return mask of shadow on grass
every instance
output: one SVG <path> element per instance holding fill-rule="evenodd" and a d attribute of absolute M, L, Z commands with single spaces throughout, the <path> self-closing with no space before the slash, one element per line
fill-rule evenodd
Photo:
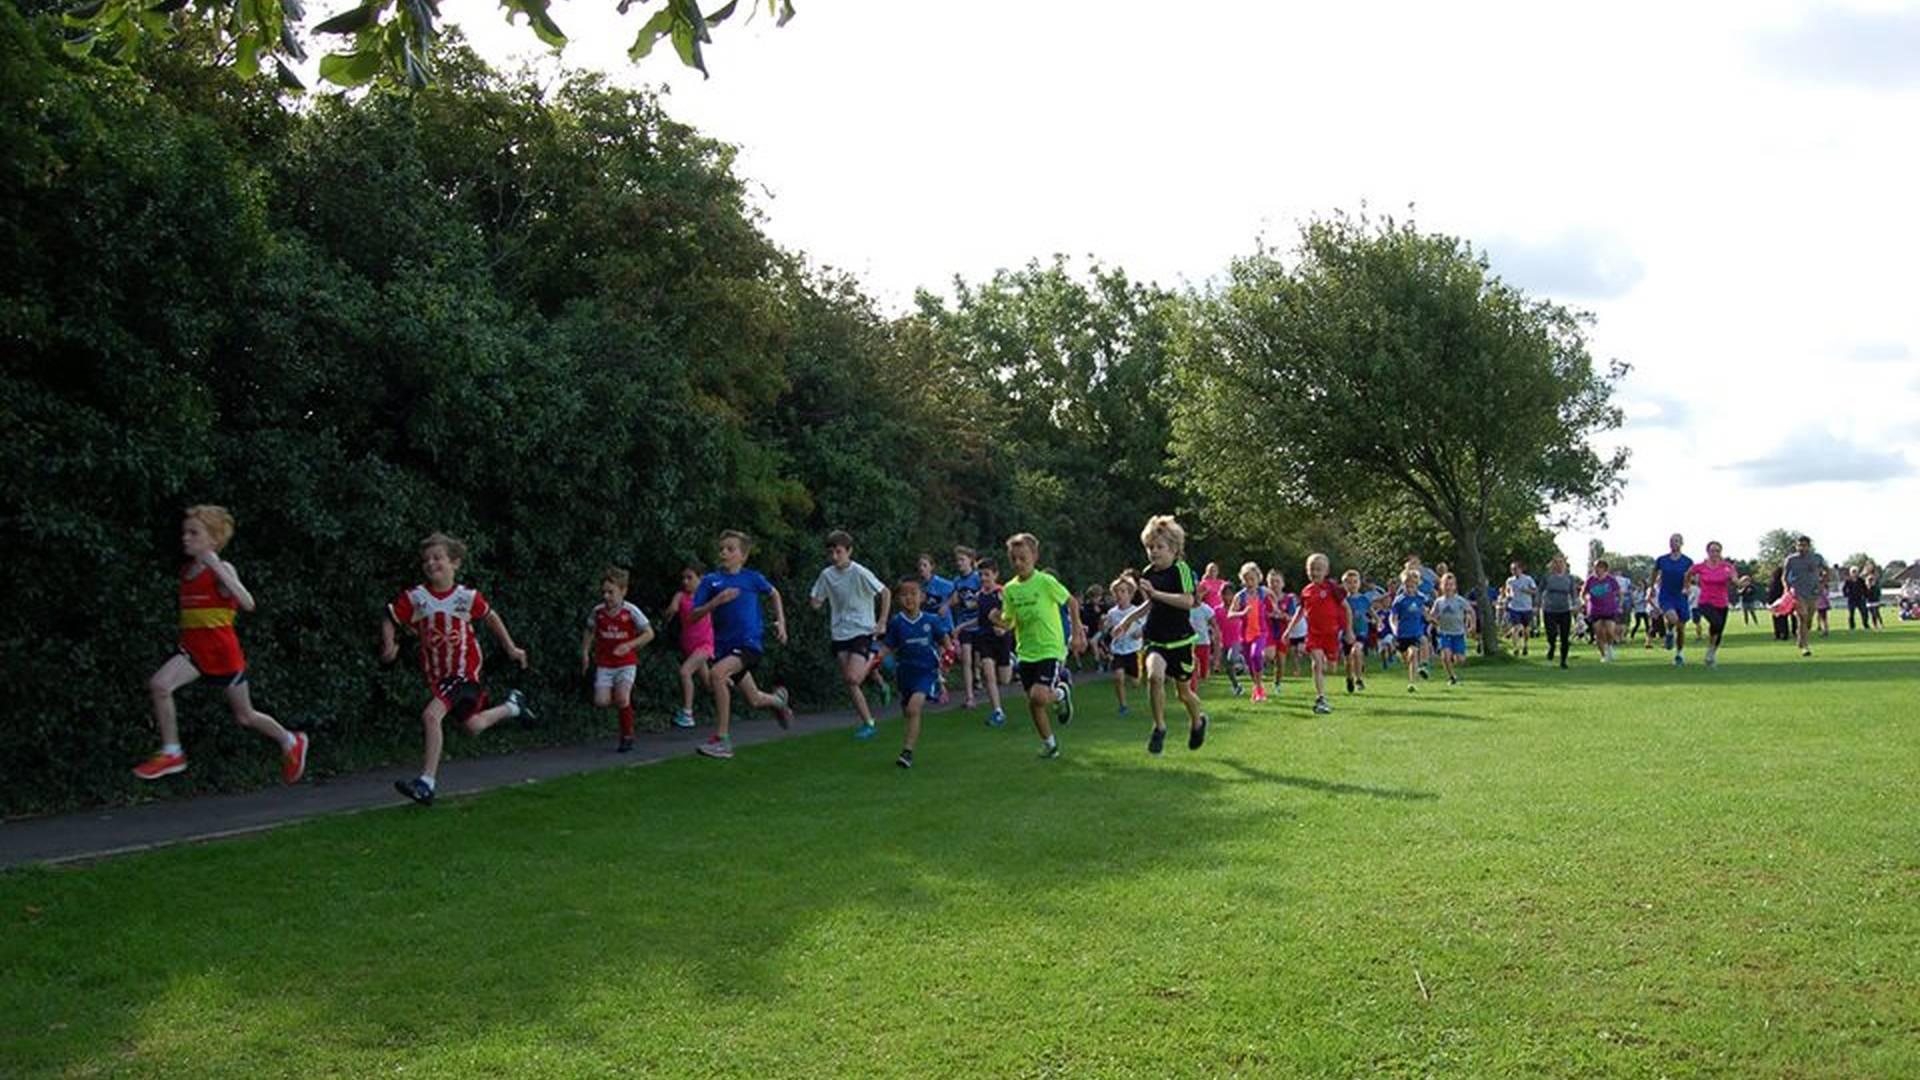
<path fill-rule="evenodd" d="M 1281 774 L 1211 755 L 1195 755 L 1193 769 L 1118 757 L 1119 731 L 1074 728 L 1066 759 L 1033 761 L 1027 740 L 946 729 L 934 722 L 911 774 L 892 767 L 891 747 L 849 746 L 836 734 L 759 747 L 730 763 L 686 760 L 451 800 L 427 812 L 408 807 L 293 826 L 265 837 L 157 853 L 76 870 L 30 872 L 0 879 L 1 1044 L 25 1072 L 228 1066 L 277 1059 L 286 1036 L 246 1005 L 266 1001 L 311 1033 L 319 1070 L 406 1059 L 501 1030 L 576 1027 L 583 999 L 670 991 L 709 1007 L 740 1001 L 763 1007 L 795 992 L 820 951 L 845 958 L 839 940 L 900 919 L 1024 919 L 1105 880 L 1203 871 L 1219 862 L 1222 845 L 1271 824 L 1276 812 L 1235 795 L 1248 782 L 1396 802 L 1431 800 L 1438 795 Z M 244 1017 L 198 1051 L 163 1036 L 235 1012 Z"/>

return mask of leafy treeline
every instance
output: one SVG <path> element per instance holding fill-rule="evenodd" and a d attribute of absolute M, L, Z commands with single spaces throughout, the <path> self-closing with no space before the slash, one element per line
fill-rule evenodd
<path fill-rule="evenodd" d="M 0 238 L 1 419 L 9 436 L 0 519 L 11 622 L 0 647 L 9 686 L 0 751 L 4 812 L 123 797 L 152 738 L 142 681 L 171 648 L 180 508 L 202 500 L 232 507 L 241 526 L 229 553 L 262 604 L 241 626 L 261 707 L 314 734 L 319 771 L 410 755 L 417 744 L 418 675 L 374 668 L 373 641 L 383 602 L 416 577 L 415 539 L 441 528 L 472 543 L 466 577 L 488 591 L 537 662 L 522 679 L 569 735 L 588 721 L 574 677 L 581 623 L 606 561 L 632 567 L 635 600 L 657 615 L 687 558 L 708 557 L 719 528 L 744 528 L 762 541 L 756 560 L 785 589 L 797 647 L 772 656 L 776 673 L 816 700 L 828 695 L 821 620 L 804 605 L 825 529 L 852 528 L 863 560 L 884 573 L 908 569 L 917 550 L 996 544 L 1017 527 L 1047 536 L 1046 560 L 1071 581 L 1101 580 L 1135 558 L 1140 520 L 1175 501 L 1163 474 L 1165 295 L 1112 270 L 1032 264 L 890 320 L 850 281 L 778 248 L 762 233 L 728 149 L 670 118 L 654 97 L 581 75 L 545 92 L 449 51 L 434 89 L 316 100 L 297 108 L 182 49 L 130 71 L 63 54 L 52 29 L 0 4 Z M 184 713 L 194 766 L 179 789 L 264 781 L 271 764 L 206 691 L 188 690 Z M 647 664 L 653 691 L 667 692 L 666 664 Z"/>
<path fill-rule="evenodd" d="M 1376 467 L 1341 462 L 1284 396 L 1322 393 L 1296 364 L 1272 321 L 1260 287 L 1296 304 L 1293 281 L 1271 263 L 1245 264 L 1221 294 L 1172 294 L 1108 267 L 1036 261 L 888 316 L 851 280 L 770 242 L 733 166 L 733 150 L 670 118 L 654 95 L 578 74 L 550 87 L 491 72 L 464 48 L 442 50 L 430 89 L 285 101 L 267 79 L 246 79 L 188 32 L 127 68 L 63 49 L 53 17 L 0 3 L 0 418 L 10 439 L 0 486 L 1 578 L 12 618 L 0 642 L 10 693 L 0 719 L 0 814 L 127 798 L 153 738 L 142 683 L 173 642 L 180 509 L 221 502 L 240 522 L 229 553 L 262 605 L 241 623 L 259 706 L 314 736 L 317 773 L 412 757 L 418 746 L 418 674 L 373 663 L 382 604 L 418 576 L 414 542 L 437 528 L 471 543 L 465 578 L 488 592 L 535 661 L 528 673 L 493 671 L 548 706 L 542 732 L 489 740 L 576 738 L 594 724 L 576 669 L 581 627 L 605 562 L 632 568 L 635 600 L 657 617 L 687 559 L 707 558 L 720 528 L 743 528 L 761 541 L 754 561 L 784 590 L 795 642 L 769 654 L 772 675 L 812 702 L 835 699 L 820 618 L 805 606 L 826 529 L 851 528 L 861 561 L 890 576 L 959 542 L 993 550 L 1018 529 L 1042 536 L 1042 561 L 1077 588 L 1138 561 L 1137 531 L 1148 513 L 1179 509 L 1195 534 L 1189 558 L 1298 567 L 1311 549 L 1383 574 L 1408 551 L 1452 554 L 1460 525 L 1388 492 Z M 1499 498 L 1473 509 L 1472 530 L 1489 561 L 1551 547 L 1537 514 L 1570 472 L 1527 472 L 1523 441 L 1501 448 Z M 234 727 L 212 692 L 187 690 L 182 713 L 193 769 L 166 791 L 252 786 L 274 774 L 257 738 Z M 1555 377 L 1589 395 L 1577 333 L 1554 308 Z M 1393 324 L 1432 282 L 1414 276 L 1370 295 L 1372 325 Z M 1293 445 L 1343 471 L 1304 498 Z M 673 688 L 669 664 L 643 662 L 641 700 L 663 704 Z M 1420 238 L 1360 230 L 1347 241 L 1405 247 Z M 1545 424 L 1531 438 L 1551 451 L 1564 445 Z M 1345 476 L 1366 499 L 1338 499 Z"/>

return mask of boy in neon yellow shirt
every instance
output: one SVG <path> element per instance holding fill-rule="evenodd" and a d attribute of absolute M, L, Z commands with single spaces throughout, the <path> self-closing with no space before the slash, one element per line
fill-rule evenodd
<path fill-rule="evenodd" d="M 1070 722 L 1072 714 L 1071 691 L 1064 678 L 1064 665 L 1068 652 L 1067 628 L 1062 625 L 1061 605 L 1071 603 L 1072 595 L 1053 575 L 1037 570 L 1038 540 L 1028 532 L 1010 537 L 1006 546 L 1014 577 L 1002 587 L 1002 606 L 992 614 L 996 625 L 1013 630 L 1016 636 L 1016 670 L 1026 695 L 1033 724 L 1042 741 L 1040 758 L 1055 758 L 1061 753 L 1050 723 L 1049 708 L 1057 709 L 1062 723 Z M 1071 618 L 1071 648 L 1075 654 L 1085 653 L 1086 645 L 1085 631 L 1080 621 Z"/>

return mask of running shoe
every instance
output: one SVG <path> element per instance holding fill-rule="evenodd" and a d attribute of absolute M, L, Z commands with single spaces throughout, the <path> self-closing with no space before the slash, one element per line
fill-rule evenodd
<path fill-rule="evenodd" d="M 1148 744 L 1148 750 L 1151 755 L 1158 755 L 1162 753 L 1167 732 L 1165 728 L 1156 728 L 1151 733 Z"/>
<path fill-rule="evenodd" d="M 421 777 L 410 780 L 395 780 L 394 787 L 397 792 L 423 806 L 431 806 L 434 802 L 436 793 L 434 788 L 430 786 Z"/>
<path fill-rule="evenodd" d="M 1188 743 L 1189 750 L 1197 750 L 1204 744 L 1210 723 L 1208 714 L 1202 713 L 1199 718 L 1199 726 L 1190 728 Z"/>
<path fill-rule="evenodd" d="M 1071 724 L 1074 713 L 1074 709 L 1070 684 L 1063 681 L 1056 688 L 1056 696 L 1055 709 L 1058 722 L 1064 726 Z"/>
<path fill-rule="evenodd" d="M 723 738 L 716 734 L 696 747 L 696 752 L 703 756 L 720 759 L 730 759 L 735 755 L 729 739 Z"/>
<path fill-rule="evenodd" d="M 1418 667 L 1418 676 L 1422 679 L 1431 678 L 1430 665 L 1422 663 Z"/>
<path fill-rule="evenodd" d="M 1674 666 L 1683 666 L 1685 661 L 1683 654 L 1676 652 L 1673 657 L 1673 662 Z"/>
<path fill-rule="evenodd" d="M 630 736 L 622 736 L 619 740 L 616 749 L 616 753 L 628 753 L 633 750 L 635 743 L 634 737 Z"/>
<path fill-rule="evenodd" d="M 1364 678 L 1356 679 L 1356 689 L 1361 692 L 1365 692 L 1366 686 Z"/>
<path fill-rule="evenodd" d="M 772 692 L 777 701 L 774 710 L 776 722 L 782 730 L 790 730 L 794 716 L 794 711 L 790 705 L 790 694 L 786 687 L 775 687 Z"/>
<path fill-rule="evenodd" d="M 1409 683 L 1407 687 L 1407 692 L 1411 694 L 1416 692 L 1416 688 L 1414 684 Z"/>
<path fill-rule="evenodd" d="M 1350 673 L 1346 678 L 1346 691 L 1350 694 L 1354 692 L 1356 687 L 1356 681 Z"/>
<path fill-rule="evenodd" d="M 531 728 L 537 724 L 539 718 L 527 702 L 525 697 L 519 689 L 513 689 L 508 693 L 507 704 L 515 709 L 515 716 L 523 727 Z"/>
<path fill-rule="evenodd" d="M 1664 634 L 1664 649 L 1673 650 L 1675 643 L 1675 636 L 1670 630 Z"/>
<path fill-rule="evenodd" d="M 310 739 L 305 733 L 295 733 L 293 746 L 284 753 L 282 775 L 284 784 L 293 784 L 300 780 L 304 773 Z"/>
<path fill-rule="evenodd" d="M 1705 666 L 1711 669 L 1717 667 L 1717 659 L 1713 654 L 1709 653 L 1704 661 Z"/>
<path fill-rule="evenodd" d="M 1005 714 L 1003 709 L 994 709 L 989 715 L 987 721 L 987 725 L 995 728 L 1002 727 L 1005 723 Z"/>
<path fill-rule="evenodd" d="M 856 726 L 852 736 L 857 740 L 864 741 L 874 738 L 877 733 L 877 726 L 872 723 L 862 723 Z"/>
<path fill-rule="evenodd" d="M 1129 715 L 1130 711 L 1130 707 L 1124 704 L 1123 704 L 1118 707 L 1117 715 L 1123 717 Z"/>
<path fill-rule="evenodd" d="M 1458 679 L 1457 675 L 1449 675 L 1448 682 L 1449 685 L 1458 685 L 1460 680 Z"/>
<path fill-rule="evenodd" d="M 1053 744 L 1043 743 L 1039 752 L 1038 757 L 1043 760 L 1054 759 L 1059 757 L 1061 753 L 1060 748 L 1056 740 Z"/>
<path fill-rule="evenodd" d="M 133 768 L 132 772 L 138 778 L 144 780 L 155 780 L 185 771 L 188 764 L 183 753 L 156 753 L 150 759 Z"/>
<path fill-rule="evenodd" d="M 1245 691 L 1243 687 L 1237 683 L 1232 686 L 1232 692 L 1236 697 L 1244 695 Z"/>
<path fill-rule="evenodd" d="M 913 751 L 909 749 L 903 749 L 896 760 L 896 764 L 899 768 L 906 769 L 910 769 L 913 764 Z"/>
<path fill-rule="evenodd" d="M 687 730 L 697 725 L 691 711 L 684 709 L 676 710 L 672 720 L 673 726 Z"/>
<path fill-rule="evenodd" d="M 1801 657 L 1810 657 L 1812 653 L 1810 648 L 1803 648 L 1801 651 Z"/>
<path fill-rule="evenodd" d="M 1332 712 L 1331 706 L 1324 697 L 1320 697 L 1315 700 L 1311 710 L 1316 714 L 1321 715 L 1326 715 Z"/>

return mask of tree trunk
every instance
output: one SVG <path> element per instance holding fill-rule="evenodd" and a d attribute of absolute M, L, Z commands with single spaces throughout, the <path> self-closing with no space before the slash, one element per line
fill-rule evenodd
<path fill-rule="evenodd" d="M 1453 529 L 1458 547 L 1455 563 L 1464 569 L 1467 577 L 1480 587 L 1480 599 L 1476 607 L 1479 634 L 1484 655 L 1490 657 L 1498 654 L 1500 628 L 1494 608 L 1494 591 L 1486 576 L 1485 562 L 1480 542 L 1484 523 L 1469 526 L 1462 521 Z"/>

